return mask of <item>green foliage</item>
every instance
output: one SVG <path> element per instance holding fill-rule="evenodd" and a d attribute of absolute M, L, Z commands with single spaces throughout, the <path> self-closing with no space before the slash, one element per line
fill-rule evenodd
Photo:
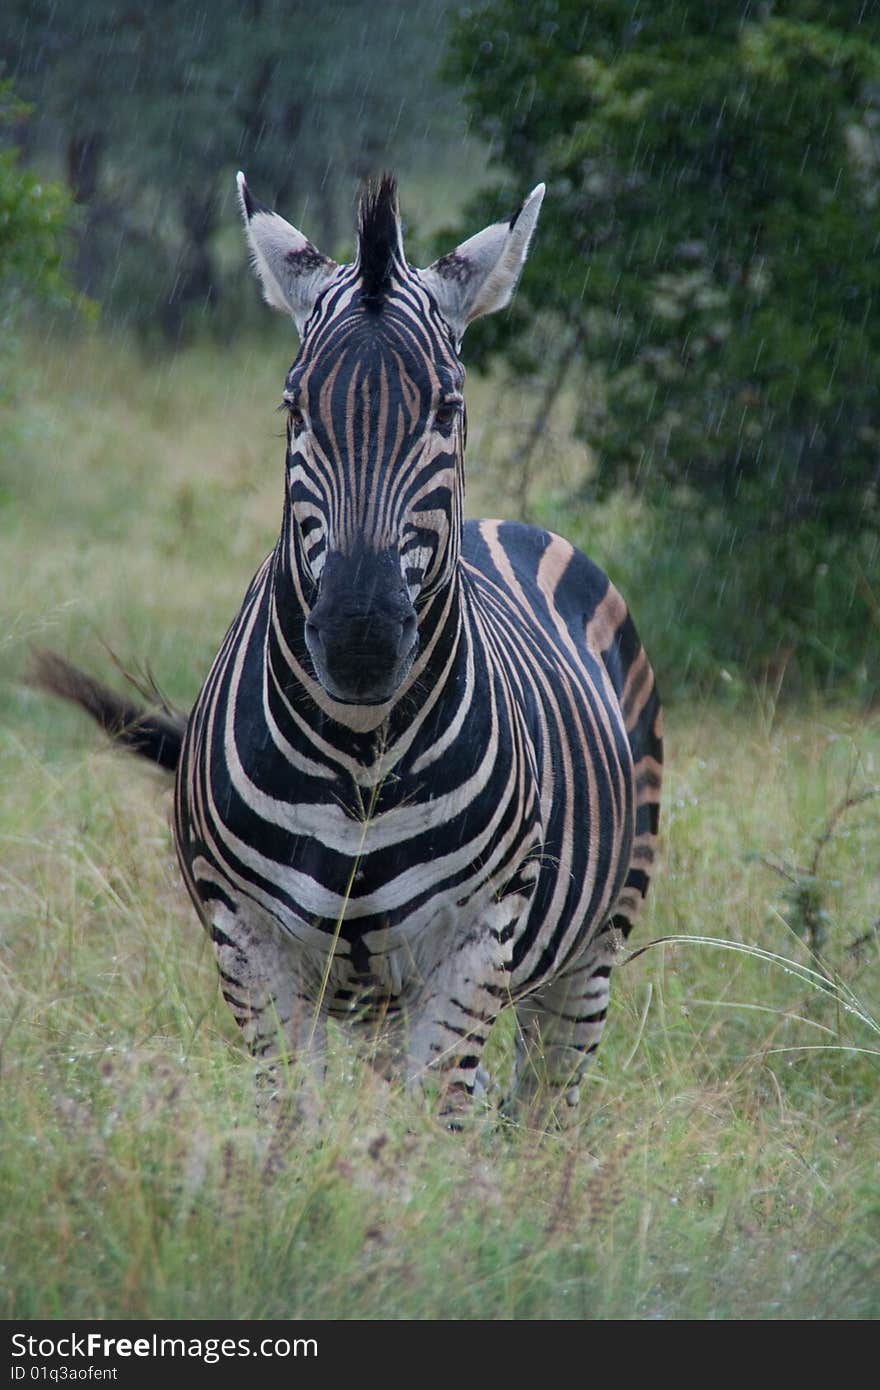
<path fill-rule="evenodd" d="M 865 644 L 865 624 L 877 624 L 875 575 L 880 571 L 880 333 L 877 213 L 880 202 L 880 17 L 865 7 L 855 23 L 851 6 L 786 0 L 770 5 L 702 6 L 683 0 L 649 0 L 635 11 L 628 0 L 585 6 L 578 0 L 540 0 L 526 12 L 513 0 L 493 0 L 455 24 L 447 72 L 464 85 L 477 130 L 490 141 L 506 182 L 545 178 L 550 186 L 535 249 L 519 294 L 526 305 L 564 326 L 557 341 L 577 344 L 584 388 L 578 429 L 596 452 L 592 494 L 627 483 L 660 507 L 663 539 L 678 533 L 681 593 L 702 592 L 713 606 L 721 656 L 755 669 L 788 661 L 828 685 L 846 677 L 868 694 L 880 688 L 880 627 Z M 486 329 L 482 352 L 512 352 L 518 368 L 533 367 L 519 316 Z"/>
<path fill-rule="evenodd" d="M 69 227 L 70 205 L 64 190 L 56 183 L 42 180 L 20 166 L 18 149 L 0 150 L 0 319 L 8 319 L 14 305 L 23 298 L 34 297 L 57 303 L 70 301 L 71 288 L 63 269 L 65 236 Z M 14 97 L 9 83 L 0 83 L 0 126 L 20 121 L 27 115 L 28 108 Z"/>
<path fill-rule="evenodd" d="M 817 836 L 809 862 L 802 866 L 783 860 L 774 860 L 761 856 L 763 862 L 783 880 L 783 896 L 788 924 L 795 933 L 804 939 L 817 958 L 826 948 L 830 932 L 834 927 L 833 917 L 827 906 L 828 897 L 839 882 L 820 870 L 824 853 L 842 831 L 842 823 L 847 814 L 880 796 L 880 786 L 853 792 L 851 779 L 847 794 L 832 811 L 825 826 Z M 880 916 L 850 942 L 848 950 L 856 952 L 872 942 L 880 930 Z"/>

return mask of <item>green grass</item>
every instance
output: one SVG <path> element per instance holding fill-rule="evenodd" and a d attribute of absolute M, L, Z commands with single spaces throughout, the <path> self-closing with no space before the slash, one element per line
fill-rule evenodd
<path fill-rule="evenodd" d="M 822 855 L 817 892 L 826 915 L 825 963 L 818 966 L 796 928 L 788 882 L 765 861 L 805 870 L 834 809 L 847 796 L 880 784 L 880 719 L 823 704 L 781 711 L 766 693 L 743 694 L 733 707 L 681 703 L 670 709 L 662 866 L 634 947 L 669 935 L 691 940 L 651 947 L 616 972 L 606 1042 L 585 1087 L 585 1115 L 577 1133 L 552 1136 L 482 1117 L 461 1137 L 447 1134 L 420 1103 L 377 1080 L 343 1035 L 335 1036 L 320 1119 L 305 1125 L 283 1161 L 253 1114 L 251 1069 L 218 991 L 211 952 L 180 884 L 168 833 L 169 786 L 145 766 L 107 748 L 84 720 L 21 684 L 29 641 L 52 644 L 112 679 L 102 637 L 127 661 L 147 660 L 171 695 L 188 703 L 279 521 L 282 448 L 274 408 L 293 345 L 267 329 L 266 343 L 153 361 L 110 339 L 30 341 L 15 364 L 0 426 L 3 641 L 0 693 L 0 1168 L 0 1317 L 425 1318 L 871 1317 L 878 1315 L 878 937 L 880 798 L 843 813 Z M 512 512 L 515 480 L 499 491 L 512 411 L 498 413 L 498 386 L 470 381 L 472 511 Z M 627 543 L 612 511 L 596 520 L 605 559 Z M 494 1065 L 502 1072 L 511 1052 L 507 1018 L 493 1040 Z M 555 466 L 577 467 L 577 450 L 562 437 Z M 804 968 L 829 974 L 824 989 L 804 978 Z M 699 938 L 743 944 L 735 952 Z"/>

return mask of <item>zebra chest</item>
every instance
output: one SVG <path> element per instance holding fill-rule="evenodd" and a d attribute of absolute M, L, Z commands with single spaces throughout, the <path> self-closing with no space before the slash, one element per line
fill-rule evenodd
<path fill-rule="evenodd" d="M 224 878 L 230 890 L 243 883 L 251 894 L 257 881 L 261 897 L 300 936 L 306 923 L 327 934 L 343 923 L 343 938 L 406 925 L 410 937 L 448 902 L 461 904 L 499 890 L 509 872 L 509 856 L 496 866 L 491 861 L 500 809 L 496 800 L 476 805 L 463 793 L 436 798 L 423 787 L 409 788 L 400 780 L 380 798 L 350 784 L 317 788 L 310 796 L 294 785 L 295 795 L 271 794 L 253 780 L 241 778 L 214 784 L 209 817 L 204 805 L 183 805 L 181 817 L 193 830 L 190 846 L 181 846 L 186 858 L 212 861 L 211 879 Z"/>
<path fill-rule="evenodd" d="M 523 890 L 510 882 L 534 843 L 534 827 L 527 822 L 499 838 L 498 825 L 508 826 L 508 808 L 495 797 L 478 804 L 452 796 L 434 797 L 421 788 L 409 788 L 398 778 L 395 799 L 372 797 L 361 815 L 352 814 L 352 787 L 337 786 L 337 796 L 288 799 L 255 793 L 240 782 L 223 797 L 218 785 L 212 822 L 183 849 L 190 864 L 194 895 L 201 899 L 202 916 L 228 940 L 276 940 L 290 971 L 310 998 L 324 997 L 331 1014 L 365 1016 L 415 998 L 442 959 L 460 942 L 480 933 L 495 918 L 500 898 Z M 193 804 L 192 827 L 198 829 L 199 809 Z M 512 898 L 504 913 L 514 912 Z"/>
<path fill-rule="evenodd" d="M 338 917 L 310 915 L 298 909 L 278 891 L 273 897 L 255 893 L 252 883 L 247 892 L 225 891 L 206 911 L 216 946 L 230 951 L 232 959 L 259 957 L 272 962 L 266 972 L 314 1004 L 322 1000 L 331 1016 L 366 1021 L 392 1017 L 420 997 L 440 964 L 478 937 L 497 939 L 497 932 L 520 912 L 520 901 L 512 896 L 500 904 L 489 883 L 484 882 L 466 898 L 445 886 L 416 897 L 398 912 L 371 910 L 384 900 L 381 888 L 359 894 L 355 885 Z"/>

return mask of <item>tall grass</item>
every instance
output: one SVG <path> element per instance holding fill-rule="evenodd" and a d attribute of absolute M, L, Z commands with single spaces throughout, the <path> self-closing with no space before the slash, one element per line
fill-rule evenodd
<path fill-rule="evenodd" d="M 105 746 L 82 720 L 21 684 L 29 640 L 54 644 L 113 680 L 101 637 L 127 660 L 146 659 L 172 696 L 189 703 L 279 519 L 282 449 L 274 407 L 292 345 L 268 334 L 265 347 L 199 348 L 178 359 L 149 361 L 118 341 L 32 341 L 18 362 L 4 411 L 0 537 L 4 570 L 0 770 L 0 1316 L 21 1317 L 871 1317 L 879 1312 L 877 1292 L 879 802 L 868 799 L 839 820 L 821 856 L 822 957 L 814 957 L 774 863 L 806 866 L 841 797 L 880 784 L 880 721 L 821 704 L 781 711 L 768 692 L 743 693 L 736 707 L 680 703 L 670 711 L 662 866 L 636 941 L 615 975 L 606 1041 L 587 1081 L 581 1129 L 559 1136 L 484 1115 L 464 1135 L 448 1135 L 424 1105 L 376 1078 L 344 1033 L 333 1033 L 321 1118 L 305 1122 L 282 1162 L 254 1115 L 251 1067 L 219 995 L 210 950 L 180 885 L 168 834 L 169 787 L 157 774 Z M 470 382 L 471 437 L 473 510 L 507 511 L 490 455 L 507 441 L 481 425 L 497 389 Z M 512 1050 L 511 1020 L 505 1016 L 491 1042 L 493 1068 L 503 1074 Z M 609 513 L 602 536 L 608 554 L 627 545 Z M 651 650 L 665 635 L 643 633 Z"/>

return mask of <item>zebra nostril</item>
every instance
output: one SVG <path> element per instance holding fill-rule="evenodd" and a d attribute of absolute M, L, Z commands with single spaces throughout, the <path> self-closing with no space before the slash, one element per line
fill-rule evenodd
<path fill-rule="evenodd" d="M 322 647 L 324 646 L 324 641 L 320 625 L 310 618 L 306 620 L 305 628 L 306 638 L 309 645 L 317 644 Z"/>

